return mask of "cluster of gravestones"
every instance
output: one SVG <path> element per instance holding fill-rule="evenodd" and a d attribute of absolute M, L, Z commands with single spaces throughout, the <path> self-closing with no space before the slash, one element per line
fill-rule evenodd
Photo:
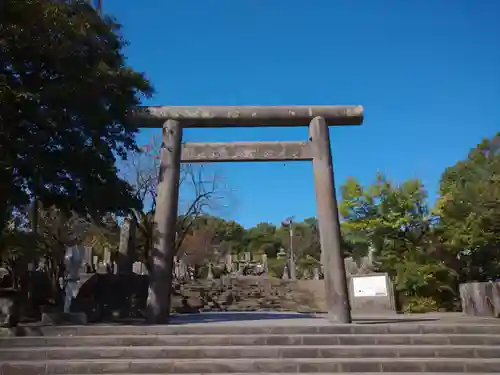
<path fill-rule="evenodd" d="M 141 275 L 148 275 L 147 266 L 142 262 L 136 261 L 135 246 L 135 236 L 136 230 L 135 221 L 129 217 L 124 220 L 121 230 L 118 253 L 114 257 L 109 249 L 105 248 L 102 261 L 93 254 L 92 246 L 79 247 L 82 254 L 82 262 L 78 272 L 85 274 L 95 273 L 104 274 L 122 274 L 133 273 Z M 229 253 L 223 256 L 217 266 L 223 266 L 228 274 L 234 276 L 257 275 L 268 275 L 268 259 L 266 254 L 262 254 L 259 259 L 255 259 L 249 251 L 237 256 Z M 372 263 L 370 257 L 362 258 L 360 265 L 351 258 L 345 259 L 347 274 L 356 274 L 368 272 L 372 269 Z M 179 257 L 174 257 L 174 274 L 179 279 L 194 279 L 192 268 Z M 323 273 L 319 266 L 305 272 L 304 279 L 320 279 Z M 40 260 L 37 264 L 30 264 L 28 270 L 45 271 L 47 267 L 44 260 Z M 207 279 L 214 278 L 213 270 L 214 264 L 208 263 Z M 286 261 L 282 278 L 286 279 L 290 278 L 289 266 Z"/>
<path fill-rule="evenodd" d="M 82 271 L 86 273 L 128 274 L 133 273 L 143 275 L 147 274 L 147 268 L 144 263 L 136 261 L 135 239 L 136 237 L 136 224 L 132 217 L 126 217 L 121 227 L 120 234 L 118 252 L 112 254 L 110 250 L 106 248 L 104 250 L 103 259 L 99 260 L 98 256 L 94 256 L 92 247 L 84 247 L 83 252 Z"/>
<path fill-rule="evenodd" d="M 251 253 L 245 252 L 242 256 L 234 258 L 236 257 L 231 254 L 227 254 L 221 257 L 219 261 L 215 263 L 209 261 L 206 265 L 208 269 L 206 278 L 210 280 L 215 278 L 214 272 L 214 268 L 222 269 L 224 275 L 239 276 L 254 275 L 261 276 L 266 275 L 268 270 L 267 255 L 263 254 L 260 260 L 256 259 L 252 259 Z M 174 259 L 174 274 L 177 279 L 184 280 L 194 280 L 194 269 L 190 265 L 185 263 L 182 257 L 175 256 Z"/>
<path fill-rule="evenodd" d="M 97 273 L 126 274 L 131 272 L 141 275 L 148 275 L 148 270 L 144 263 L 136 261 L 135 242 L 135 236 L 136 230 L 135 221 L 131 217 L 125 218 L 121 228 L 119 248 L 114 261 L 109 250 L 105 249 L 103 260 L 99 261 L 97 256 L 93 256 L 91 248 L 85 246 L 84 253 L 84 268 L 82 271 L 86 273 Z M 239 276 L 266 276 L 268 273 L 268 259 L 266 254 L 260 255 L 260 259 L 254 258 L 250 252 L 246 252 L 237 256 L 229 253 L 222 256 L 217 264 L 212 263 L 208 263 L 207 279 L 214 279 L 213 267 L 223 267 L 226 275 Z M 182 280 L 191 280 L 195 279 L 193 266 L 185 263 L 182 257 L 174 257 L 174 274 L 177 279 Z M 316 267 L 304 272 L 303 278 L 316 280 L 321 279 L 324 271 L 320 267 Z M 289 268 L 294 266 L 285 262 L 282 279 L 286 279 L 293 278 Z M 354 274 L 359 272 L 348 272 Z"/>

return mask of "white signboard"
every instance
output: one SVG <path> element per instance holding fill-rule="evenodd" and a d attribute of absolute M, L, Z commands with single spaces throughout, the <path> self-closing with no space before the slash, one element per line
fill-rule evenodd
<path fill-rule="evenodd" d="M 372 276 L 353 276 L 352 280 L 353 282 L 353 289 L 354 297 L 380 297 L 388 295 L 386 280 L 386 275 L 374 275 Z"/>

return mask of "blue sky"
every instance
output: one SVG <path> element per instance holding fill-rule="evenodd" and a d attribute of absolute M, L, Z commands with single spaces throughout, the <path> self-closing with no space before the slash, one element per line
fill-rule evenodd
<path fill-rule="evenodd" d="M 123 26 L 123 34 L 130 44 L 126 52 L 130 64 L 136 69 L 145 72 L 158 92 L 148 105 L 364 105 L 365 121 L 362 127 L 331 128 L 331 135 L 337 188 L 350 176 L 355 176 L 364 184 L 370 183 L 379 169 L 395 181 L 419 177 L 434 198 L 442 171 L 460 159 L 484 137 L 494 135 L 500 128 L 500 0 L 307 0 L 145 0 L 138 2 L 127 0 L 104 0 L 104 11 L 114 15 Z M 316 212 L 311 163 L 234 164 L 213 164 L 209 168 L 224 177 L 228 206 L 214 213 L 236 220 L 247 227 L 263 221 L 278 223 L 287 216 L 294 215 L 299 219 L 314 216 Z M 187 129 L 184 141 L 246 141 L 301 140 L 306 138 L 307 128 L 268 128 L 264 129 Z M 144 144 L 157 130 L 141 131 L 139 142 Z"/>

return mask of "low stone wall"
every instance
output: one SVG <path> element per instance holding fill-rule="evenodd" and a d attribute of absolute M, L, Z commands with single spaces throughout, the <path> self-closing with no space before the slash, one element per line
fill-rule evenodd
<path fill-rule="evenodd" d="M 172 305 L 174 311 L 179 312 L 210 311 L 284 311 L 307 312 L 321 312 L 325 310 L 324 303 L 324 291 L 323 282 L 318 280 L 300 280 L 296 281 L 254 276 L 243 276 L 239 277 L 224 277 L 220 279 L 195 281 L 179 286 L 176 294 L 173 298 Z"/>
<path fill-rule="evenodd" d="M 177 291 L 178 295 L 174 297 L 173 304 L 174 311 L 181 312 L 208 311 L 245 311 L 266 310 L 320 313 L 327 312 L 325 297 L 325 285 L 323 280 L 284 280 L 272 278 L 248 276 L 240 277 L 226 277 L 213 281 L 204 280 L 183 285 Z M 362 276 L 368 278 L 374 276 L 385 279 L 386 287 L 386 294 L 358 297 L 354 291 L 353 278 L 349 278 L 348 282 L 351 305 L 353 313 L 372 314 L 394 312 L 395 308 L 393 289 L 387 274 L 369 274 Z"/>
<path fill-rule="evenodd" d="M 220 279 L 208 280 L 197 280 L 187 283 L 174 285 L 174 292 L 172 298 L 172 311 L 179 313 L 192 313 L 202 311 L 290 311 L 308 313 L 319 313 L 326 312 L 324 280 L 284 280 L 259 276 L 245 276 L 231 277 L 227 276 Z M 89 279 L 80 290 L 78 297 L 73 301 L 72 308 L 73 312 L 85 312 L 91 321 L 98 321 L 128 317 L 141 317 L 146 305 L 148 282 L 148 275 L 131 275 L 127 276 L 113 275 L 100 275 L 96 274 Z M 354 297 L 352 291 L 352 282 L 350 282 L 351 304 L 354 312 L 372 313 L 385 312 L 392 309 L 389 296 L 361 298 Z"/>

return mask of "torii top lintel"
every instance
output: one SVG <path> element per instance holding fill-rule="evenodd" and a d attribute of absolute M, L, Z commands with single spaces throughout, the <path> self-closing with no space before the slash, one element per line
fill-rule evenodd
<path fill-rule="evenodd" d="M 161 128 L 164 122 L 170 119 L 180 121 L 185 128 L 226 127 L 263 127 L 308 126 L 310 121 L 316 117 L 323 117 L 328 125 L 334 126 L 351 125 L 361 125 L 363 121 L 363 106 L 357 106 L 147 106 L 137 107 L 131 116 L 132 120 L 137 127 L 146 128 Z"/>

